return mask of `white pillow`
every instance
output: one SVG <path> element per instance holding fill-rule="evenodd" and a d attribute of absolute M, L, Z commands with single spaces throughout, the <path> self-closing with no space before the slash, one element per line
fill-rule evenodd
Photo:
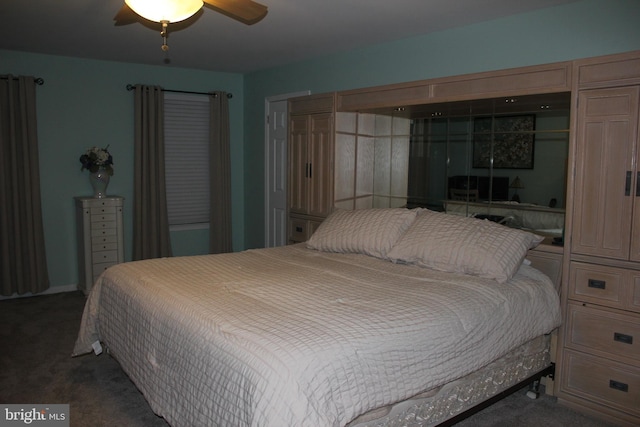
<path fill-rule="evenodd" d="M 361 253 L 380 258 L 386 259 L 387 253 L 407 229 L 416 216 L 416 211 L 403 208 L 379 208 L 374 209 L 336 210 L 322 223 L 307 242 L 307 247 L 321 251 L 343 253 Z"/>
<path fill-rule="evenodd" d="M 473 275 L 486 278 L 490 278 L 502 283 L 510 279 L 516 273 L 524 259 L 528 250 L 536 246 L 542 241 L 543 237 L 524 231 L 506 227 L 490 221 L 464 217 L 431 211 L 423 210 L 406 232 L 388 254 L 388 258 L 395 262 L 411 263 L 437 270 Z"/>

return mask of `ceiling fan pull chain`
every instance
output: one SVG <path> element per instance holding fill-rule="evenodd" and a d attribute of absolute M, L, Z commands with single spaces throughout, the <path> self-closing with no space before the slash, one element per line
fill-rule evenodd
<path fill-rule="evenodd" d="M 168 21 L 161 21 L 162 27 L 162 29 L 160 35 L 162 36 L 163 40 L 163 44 L 160 48 L 165 52 L 169 50 L 169 46 L 167 45 L 168 29 Z"/>

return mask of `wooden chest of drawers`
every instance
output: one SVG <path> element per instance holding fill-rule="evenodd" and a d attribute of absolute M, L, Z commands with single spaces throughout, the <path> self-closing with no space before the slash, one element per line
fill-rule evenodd
<path fill-rule="evenodd" d="M 600 414 L 606 414 L 620 425 L 638 425 L 640 421 L 640 310 L 638 304 L 640 300 L 640 271 L 624 268 L 573 261 L 570 265 L 569 288 L 564 330 L 564 350 L 562 355 L 560 394 L 563 401 Z"/>
<path fill-rule="evenodd" d="M 76 197 L 76 215 L 77 225 L 79 288 L 86 293 L 90 291 L 94 282 L 102 272 L 111 266 L 124 261 L 123 234 L 123 218 L 122 214 L 123 204 L 123 197 L 112 196 L 104 198 Z"/>

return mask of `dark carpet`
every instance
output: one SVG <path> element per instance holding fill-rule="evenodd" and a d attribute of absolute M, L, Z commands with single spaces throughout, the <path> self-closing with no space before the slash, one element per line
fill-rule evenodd
<path fill-rule="evenodd" d="M 153 413 L 142 395 L 121 369 L 116 361 L 106 354 L 70 357 L 78 330 L 85 301 L 84 295 L 80 291 L 41 296 L 4 300 L 0 301 L 0 404 L 70 404 L 71 427 L 100 426 L 155 427 L 168 427 L 167 423 Z M 556 404 L 555 398 L 544 395 L 535 400 L 527 398 L 523 389 L 459 423 L 459 426 L 531 427 L 553 426 L 605 427 L 609 425 Z"/>

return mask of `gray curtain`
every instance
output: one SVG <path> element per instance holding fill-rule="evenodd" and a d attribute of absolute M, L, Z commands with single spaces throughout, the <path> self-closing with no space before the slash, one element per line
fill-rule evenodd
<path fill-rule="evenodd" d="M 40 194 L 39 162 L 36 117 L 36 98 L 34 77 L 29 77 L 0 76 L 0 250 L 0 281 L 2 296 L 10 296 L 14 294 L 37 293 L 46 290 L 50 285 L 47 267 Z"/>
<path fill-rule="evenodd" d="M 133 260 L 138 260 L 171 256 L 171 250 L 165 184 L 164 141 L 164 106 L 162 88 L 157 86 L 136 85 L 134 89 L 135 105 L 134 173 L 133 230 Z"/>
<path fill-rule="evenodd" d="M 210 97 L 211 120 L 210 133 L 211 144 L 210 149 L 210 224 L 209 252 L 213 254 L 218 253 L 232 252 L 231 205 L 230 141 L 228 96 L 226 92 L 211 92 Z"/>

